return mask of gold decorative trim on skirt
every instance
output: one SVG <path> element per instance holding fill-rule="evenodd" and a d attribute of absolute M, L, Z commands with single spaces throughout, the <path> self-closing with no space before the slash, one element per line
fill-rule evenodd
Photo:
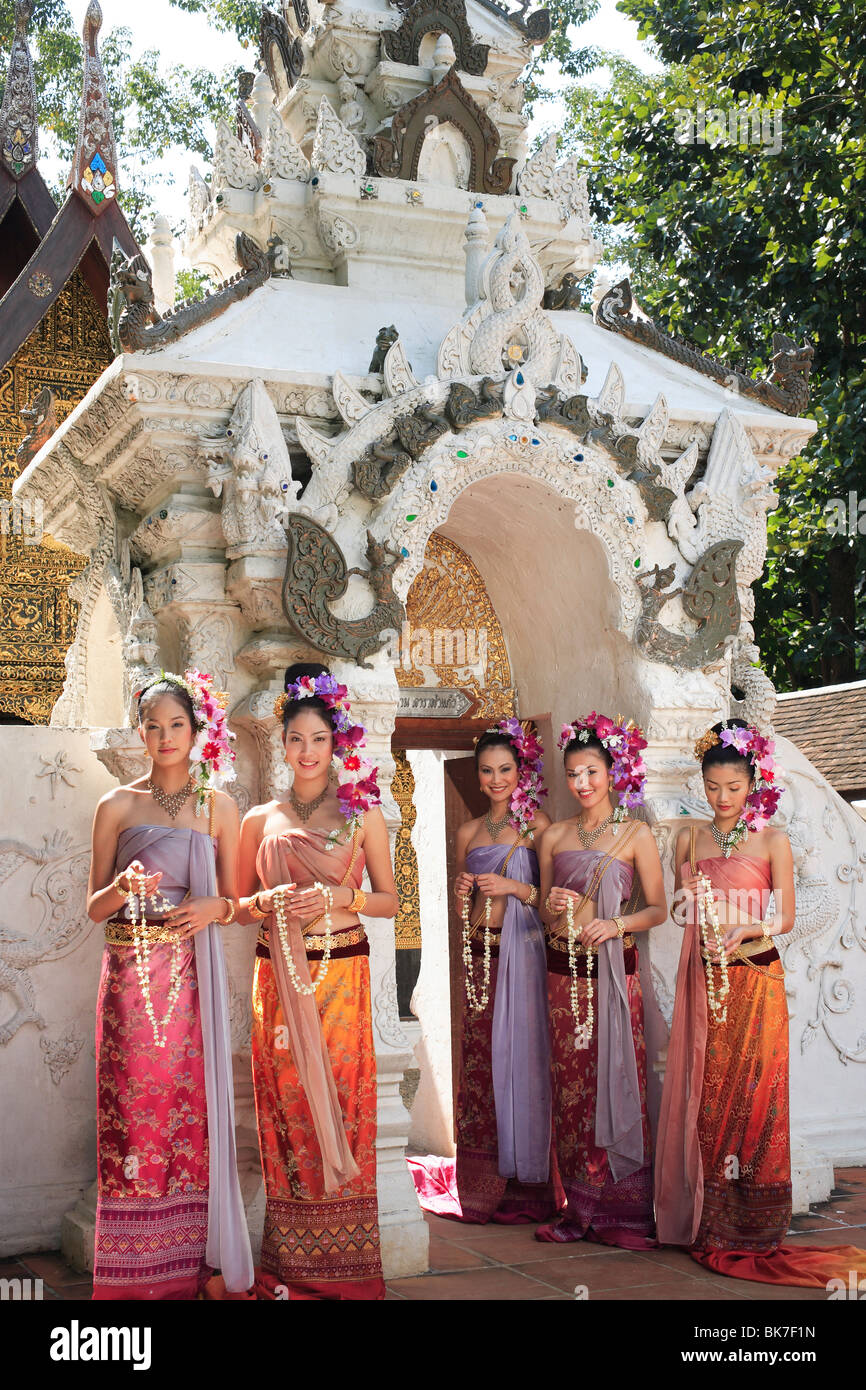
<path fill-rule="evenodd" d="M 361 944 L 367 939 L 365 930 L 363 926 L 331 932 L 330 943 L 332 952 L 339 949 Z M 323 952 L 326 948 L 328 939 L 323 935 L 305 935 L 303 939 L 306 953 L 319 951 Z M 270 950 L 269 932 L 260 926 L 256 944 Z"/>
<path fill-rule="evenodd" d="M 555 936 L 547 932 L 547 945 L 552 949 L 563 952 L 568 952 L 568 939 L 567 934 L 560 936 Z M 628 949 L 636 945 L 634 934 L 626 933 L 622 938 L 623 948 Z M 586 947 L 579 942 L 575 946 L 576 955 L 586 955 Z M 592 948 L 597 951 L 597 947 Z"/>
<path fill-rule="evenodd" d="M 134 943 L 134 936 L 131 924 L 123 919 L 108 920 L 104 925 L 105 940 L 107 945 L 132 947 Z M 147 923 L 143 931 L 139 927 L 139 936 L 150 945 L 171 943 L 179 940 L 179 928 L 167 927 L 161 922 Z"/>

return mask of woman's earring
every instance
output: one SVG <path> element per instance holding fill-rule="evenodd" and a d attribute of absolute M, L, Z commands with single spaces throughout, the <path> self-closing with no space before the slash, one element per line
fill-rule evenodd
<path fill-rule="evenodd" d="M 329 765 L 328 778 L 329 783 L 336 783 L 338 780 L 338 776 L 336 768 L 333 762 Z"/>

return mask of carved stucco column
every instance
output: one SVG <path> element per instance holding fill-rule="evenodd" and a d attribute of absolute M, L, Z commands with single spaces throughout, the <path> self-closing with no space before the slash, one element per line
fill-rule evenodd
<path fill-rule="evenodd" d="M 364 918 L 370 945 L 370 971 L 374 1038 L 377 1060 L 378 1092 L 377 1177 L 382 1252 L 386 1278 L 425 1272 L 428 1266 L 428 1229 L 420 1210 L 405 1159 L 410 1117 L 399 1090 L 406 1069 L 413 1064 L 413 1049 L 399 1018 L 396 984 L 396 955 L 393 919 Z M 378 669 L 368 671 L 341 661 L 331 664 L 335 677 L 349 687 L 353 715 L 367 730 L 367 755 L 378 767 L 383 811 L 388 828 L 393 859 L 395 837 L 401 821 L 400 810 L 390 790 L 396 767 L 390 749 L 399 694 L 393 670 L 376 660 Z"/>

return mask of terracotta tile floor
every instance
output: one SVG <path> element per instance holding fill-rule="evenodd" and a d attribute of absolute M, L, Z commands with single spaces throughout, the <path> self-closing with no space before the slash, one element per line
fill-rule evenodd
<path fill-rule="evenodd" d="M 603 1301 L 756 1300 L 826 1300 L 825 1290 L 774 1286 L 725 1278 L 702 1268 L 680 1250 L 670 1248 L 640 1253 L 616 1250 L 587 1243 L 564 1247 L 539 1244 L 534 1238 L 534 1226 L 470 1226 L 427 1215 L 430 1232 L 430 1274 L 390 1281 L 387 1294 L 389 1300 L 432 1301 L 542 1301 L 573 1300 L 576 1288 L 585 1288 L 590 1299 Z M 830 1200 L 793 1219 L 790 1241 L 794 1244 L 866 1246 L 866 1168 L 836 1169 L 836 1185 Z M 59 1252 L 26 1254 L 0 1261 L 0 1277 L 42 1278 L 44 1299 L 89 1300 L 92 1290 L 92 1279 L 69 1267 Z"/>

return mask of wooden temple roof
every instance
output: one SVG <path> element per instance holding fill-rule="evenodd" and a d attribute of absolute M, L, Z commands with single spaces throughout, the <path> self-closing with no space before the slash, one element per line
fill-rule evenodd
<path fill-rule="evenodd" d="M 0 118 L 0 367 L 4 366 L 27 340 L 79 268 L 101 311 L 107 314 L 107 296 L 112 248 L 115 238 L 127 254 L 136 254 L 138 246 L 117 201 L 117 164 L 105 80 L 96 40 L 103 19 L 97 0 L 91 0 L 84 21 L 84 83 L 78 135 L 65 200 L 58 210 L 38 168 L 38 123 L 32 61 L 25 35 L 33 0 L 16 0 L 15 15 L 16 24 Z"/>

